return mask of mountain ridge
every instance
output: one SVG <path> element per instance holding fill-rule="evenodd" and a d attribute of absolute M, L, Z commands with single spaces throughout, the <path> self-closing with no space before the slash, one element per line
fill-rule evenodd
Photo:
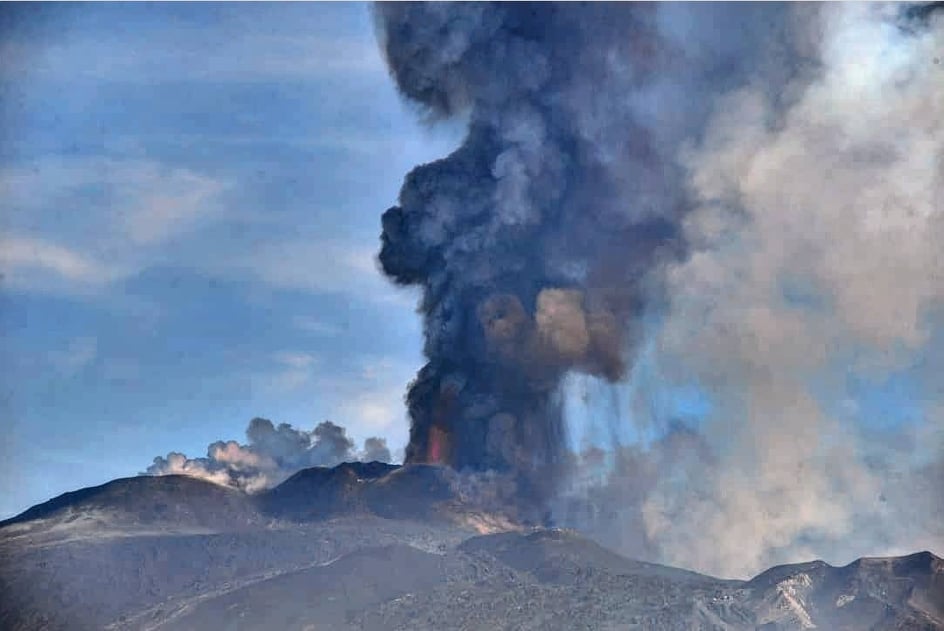
<path fill-rule="evenodd" d="M 434 466 L 404 467 L 379 463 L 346 463 L 337 467 L 304 469 L 268 492 L 253 495 L 184 476 L 126 478 L 60 495 L 0 524 L 0 628 L 17 630 L 50 629 L 306 629 L 316 622 L 326 629 L 521 629 L 610 628 L 792 631 L 796 629 L 937 631 L 944 629 L 944 561 L 928 550 L 898 557 L 864 557 L 839 568 L 817 560 L 769 568 L 748 580 L 721 579 L 678 568 L 624 558 L 571 530 L 535 527 L 492 516 L 456 490 L 454 472 Z"/>

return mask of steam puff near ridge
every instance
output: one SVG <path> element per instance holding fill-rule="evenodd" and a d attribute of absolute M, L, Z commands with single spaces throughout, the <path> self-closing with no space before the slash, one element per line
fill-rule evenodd
<path fill-rule="evenodd" d="M 322 422 L 311 431 L 299 430 L 284 422 L 276 426 L 267 419 L 253 418 L 246 431 L 248 444 L 242 445 L 235 441 L 218 441 L 208 445 L 206 458 L 190 458 L 178 452 L 171 452 L 165 457 L 157 457 L 143 474 L 150 475 L 183 474 L 252 493 L 273 487 L 301 469 L 317 466 L 333 466 L 349 460 L 391 462 L 391 454 L 383 438 L 371 437 L 366 439 L 362 450 L 356 451 L 354 442 L 347 436 L 344 428 L 329 421 Z"/>

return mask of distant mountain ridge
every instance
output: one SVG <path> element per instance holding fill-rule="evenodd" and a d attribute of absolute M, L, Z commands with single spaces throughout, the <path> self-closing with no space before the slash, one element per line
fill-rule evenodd
<path fill-rule="evenodd" d="M 379 463 L 346 463 L 337 467 L 305 469 L 269 491 L 253 496 L 185 476 L 127 478 L 62 495 L 0 523 L 0 628 L 14 630 L 55 629 L 525 629 L 703 629 L 784 631 L 815 628 L 833 631 L 944 630 L 944 560 L 927 551 L 895 558 L 864 558 L 840 568 L 819 561 L 774 567 L 748 581 L 724 580 L 681 569 L 627 559 L 571 531 L 528 527 L 486 512 L 458 496 L 449 470 L 431 466 L 398 466 Z"/>
<path fill-rule="evenodd" d="M 101 485 L 63 494 L 45 502 L 34 506 L 11 518 L 0 522 L 0 528 L 44 520 L 68 520 L 70 516 L 82 511 L 108 513 L 114 521 L 121 523 L 126 519 L 142 524 L 161 523 L 214 526 L 224 524 L 229 528 L 240 520 L 233 518 L 238 514 L 240 519 L 258 519 L 246 493 L 196 478 L 180 475 L 142 476 L 117 479 Z"/>
<path fill-rule="evenodd" d="M 252 495 L 201 479 L 182 475 L 140 476 L 117 479 L 101 485 L 65 493 L 1 522 L 0 528 L 31 522 L 68 519 L 76 512 L 107 513 L 113 522 L 124 526 L 157 523 L 179 526 L 231 528 L 242 524 L 254 526 L 276 519 L 305 522 L 352 514 L 376 514 L 388 517 L 436 518 L 439 506 L 455 500 L 444 468 L 426 465 L 401 466 L 377 462 L 350 462 L 331 467 L 312 467 L 298 472 L 274 488 Z M 405 502 L 402 507 L 392 498 Z"/>

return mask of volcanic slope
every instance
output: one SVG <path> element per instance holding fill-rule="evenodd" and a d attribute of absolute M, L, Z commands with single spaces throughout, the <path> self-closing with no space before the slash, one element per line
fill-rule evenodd
<path fill-rule="evenodd" d="M 175 476 L 131 478 L 61 496 L 0 524 L 0 629 L 550 629 L 831 629 L 944 629 L 944 561 L 928 552 L 890 559 L 862 559 L 839 569 L 820 562 L 775 567 L 748 581 L 721 580 L 688 571 L 626 559 L 570 531 L 523 528 L 461 501 L 454 491 L 452 472 L 435 468 L 356 463 L 303 471 L 267 493 L 251 496 L 194 479 Z M 506 531 L 479 534 L 502 523 Z"/>

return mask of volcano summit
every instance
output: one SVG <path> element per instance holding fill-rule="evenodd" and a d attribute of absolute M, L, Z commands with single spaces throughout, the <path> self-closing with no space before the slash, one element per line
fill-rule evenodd
<path fill-rule="evenodd" d="M 453 473 L 436 467 L 349 463 L 333 468 L 306 469 L 269 492 L 254 496 L 186 476 L 132 477 L 61 496 L 0 524 L 0 626 L 11 631 L 55 630 L 314 629 L 512 629 L 635 628 L 653 630 L 708 629 L 789 631 L 812 628 L 933 631 L 944 628 L 944 560 L 925 552 L 898 558 L 864 559 L 838 569 L 821 562 L 775 567 L 748 581 L 718 579 L 684 570 L 626 559 L 568 530 L 531 528 L 485 512 L 456 495 Z"/>

